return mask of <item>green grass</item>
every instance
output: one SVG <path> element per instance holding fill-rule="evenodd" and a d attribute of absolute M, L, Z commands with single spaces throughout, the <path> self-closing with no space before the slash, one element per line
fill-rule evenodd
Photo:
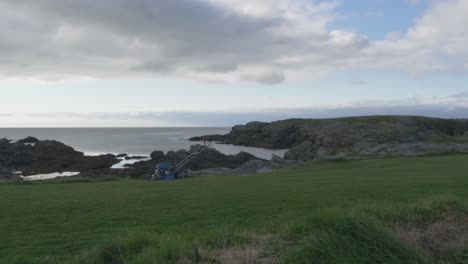
<path fill-rule="evenodd" d="M 344 117 L 337 118 L 315 119 L 289 119 L 272 122 L 271 124 L 275 126 L 289 126 L 294 124 L 298 125 L 305 124 L 313 126 L 319 124 L 340 122 L 351 123 L 366 123 L 370 124 L 383 123 L 400 124 L 410 126 L 424 130 L 432 130 L 441 132 L 448 135 L 448 136 L 461 135 L 468 129 L 468 124 L 466 120 L 456 119 L 448 119 L 419 116 L 377 115 L 372 116 Z"/>
<path fill-rule="evenodd" d="M 437 135 L 426 141 L 429 143 L 440 144 L 464 144 L 468 143 L 468 137 L 464 136 L 455 137 L 443 135 Z"/>
<path fill-rule="evenodd" d="M 228 176 L 195 178 L 170 182 L 151 182 L 132 180 L 97 182 L 76 182 L 72 184 L 30 184 L 26 185 L 0 184 L 0 263 L 180 263 L 184 260 L 194 263 L 201 259 L 208 263 L 207 250 L 224 248 L 241 247 L 251 244 L 259 234 L 268 237 L 267 253 L 276 256 L 279 263 L 430 263 L 434 261 L 419 249 L 405 243 L 391 230 L 395 222 L 431 223 L 453 211 L 465 215 L 468 198 L 468 155 L 448 155 L 430 157 L 310 163 L 304 166 L 285 169 L 263 175 L 235 177 Z M 452 256 L 463 260 L 463 256 Z"/>

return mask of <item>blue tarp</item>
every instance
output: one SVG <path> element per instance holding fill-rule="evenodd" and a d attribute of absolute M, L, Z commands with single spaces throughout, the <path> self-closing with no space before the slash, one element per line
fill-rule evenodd
<path fill-rule="evenodd" d="M 172 172 L 165 175 L 162 175 L 160 179 L 163 180 L 173 180 L 177 179 L 176 174 L 177 173 Z"/>
<path fill-rule="evenodd" d="M 174 167 L 170 164 L 168 163 L 162 163 L 158 165 L 157 164 L 157 169 L 162 170 L 168 170 Z"/>

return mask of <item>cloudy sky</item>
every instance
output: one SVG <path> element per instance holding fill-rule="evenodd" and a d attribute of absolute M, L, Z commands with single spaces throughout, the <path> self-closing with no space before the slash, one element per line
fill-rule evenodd
<path fill-rule="evenodd" d="M 445 117 L 468 117 L 468 0 L 161 0 L 0 0 L 0 126 L 227 126 L 252 120 L 270 120 L 293 117 L 326 117 L 373 114 L 412 114 Z"/>

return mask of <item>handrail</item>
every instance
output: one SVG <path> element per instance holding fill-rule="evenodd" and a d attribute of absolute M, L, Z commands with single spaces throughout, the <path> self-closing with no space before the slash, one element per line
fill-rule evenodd
<path fill-rule="evenodd" d="M 179 171 L 181 170 L 191 161 L 205 150 L 209 148 L 212 144 L 211 142 L 209 145 L 205 145 L 203 146 L 199 149 L 198 150 L 191 153 L 186 157 L 180 161 L 176 164 L 175 169 Z"/>

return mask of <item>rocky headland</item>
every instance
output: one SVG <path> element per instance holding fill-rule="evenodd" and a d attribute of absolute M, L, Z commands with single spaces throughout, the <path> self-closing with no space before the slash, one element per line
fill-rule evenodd
<path fill-rule="evenodd" d="M 296 160 L 303 161 L 329 159 L 382 157 L 393 156 L 411 156 L 427 154 L 435 154 L 449 152 L 468 152 L 468 122 L 463 120 L 432 118 L 415 116 L 370 116 L 368 117 L 356 117 L 329 119 L 291 119 L 268 123 L 264 122 L 252 122 L 245 125 L 234 126 L 229 134 L 223 135 L 209 135 L 191 138 L 192 141 L 212 141 L 243 146 L 258 147 L 273 149 L 290 149 L 283 157 L 287 160 Z"/>

